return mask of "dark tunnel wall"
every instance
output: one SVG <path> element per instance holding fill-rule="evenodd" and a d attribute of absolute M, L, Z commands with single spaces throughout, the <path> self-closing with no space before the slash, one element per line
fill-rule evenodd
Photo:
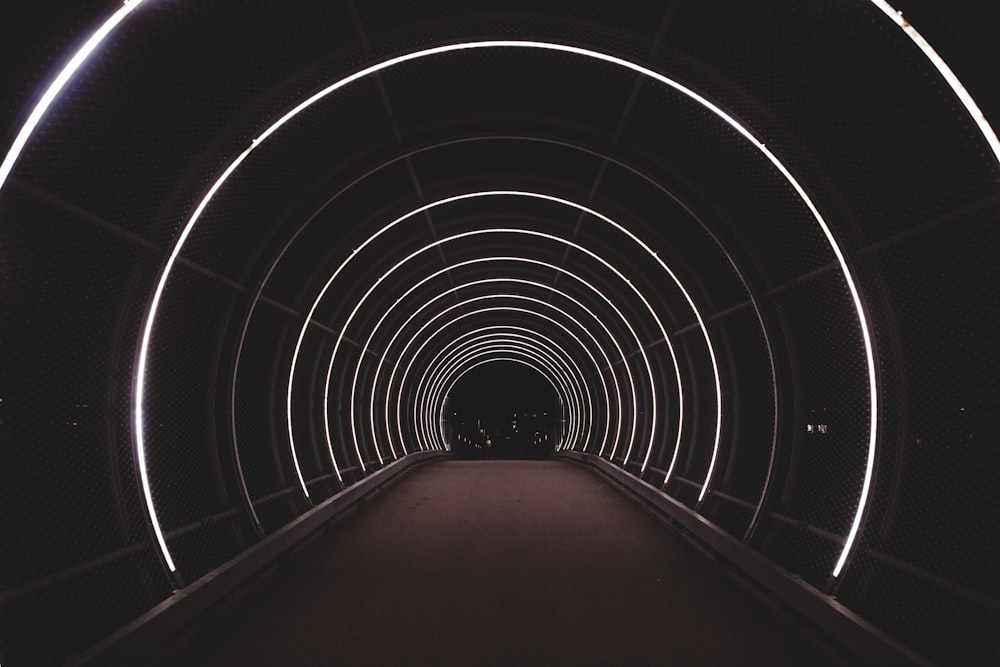
<path fill-rule="evenodd" d="M 6 666 L 62 663 L 316 505 L 407 453 L 451 446 L 439 424 L 449 383 L 476 362 L 514 355 L 551 379 L 568 418 L 556 448 L 595 453 L 648 482 L 933 662 L 994 665 L 1000 608 L 998 495 L 1000 408 L 996 335 L 1000 200 L 997 138 L 883 2 L 707 2 L 415 2 L 255 3 L 148 0 L 40 5 L 36 15 L 4 22 L 3 166 L 0 175 L 1 438 L 0 661 Z M 1000 113 L 989 3 L 900 1 L 895 3 L 962 81 L 988 120 Z M 104 25 L 108 34 L 63 86 L 22 145 L 20 132 L 62 67 Z"/>

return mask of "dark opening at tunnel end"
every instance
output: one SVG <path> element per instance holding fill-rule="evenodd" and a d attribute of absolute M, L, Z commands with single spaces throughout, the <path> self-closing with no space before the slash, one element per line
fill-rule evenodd
<path fill-rule="evenodd" d="M 484 365 L 469 372 L 456 383 L 449 395 L 445 418 L 445 429 L 451 449 L 456 457 L 464 459 L 541 459 L 550 456 L 559 440 L 562 427 L 560 403 L 549 383 L 537 372 L 514 362 L 497 362 Z"/>

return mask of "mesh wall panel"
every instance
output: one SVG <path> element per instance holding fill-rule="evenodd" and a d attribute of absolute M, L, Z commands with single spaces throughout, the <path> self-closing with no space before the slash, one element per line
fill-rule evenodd
<path fill-rule="evenodd" d="M 292 352 L 306 313 L 332 271 L 377 228 L 421 203 L 470 190 L 524 187 L 585 202 L 627 224 L 678 271 L 705 317 L 718 355 L 724 400 L 722 443 L 709 495 L 697 501 L 713 452 L 715 390 L 708 353 L 686 300 L 650 259 L 591 218 L 565 207 L 518 200 L 466 202 L 416 217 L 378 240 L 333 286 L 307 329 L 293 389 L 295 452 L 313 502 L 338 492 L 323 430 L 323 409 L 331 410 L 332 447 L 350 485 L 376 454 L 366 434 L 359 462 L 344 415 L 367 419 L 374 357 L 361 364 L 359 404 L 345 405 L 360 351 L 350 343 L 338 352 L 328 407 L 321 398 L 334 338 L 362 294 L 397 260 L 437 237 L 509 222 L 579 241 L 613 262 L 649 297 L 677 346 L 685 394 L 684 439 L 666 492 L 739 539 L 753 527 L 752 546 L 917 651 L 944 664 L 994 664 L 1000 657 L 993 630 L 1000 622 L 998 455 L 997 250 L 1000 169 L 969 115 L 913 42 L 870 2 L 688 2 L 582 3 L 568 0 L 264 3 L 148 2 L 121 24 L 61 93 L 0 193 L 0 438 L 0 535 L 0 659 L 6 664 L 55 664 L 94 643 L 171 594 L 149 525 L 131 441 L 136 349 L 155 281 L 184 224 L 216 178 L 267 126 L 309 94 L 382 58 L 468 39 L 538 39 L 582 46 L 644 62 L 695 89 L 743 122 L 799 179 L 845 250 L 875 336 L 880 412 L 874 483 L 855 551 L 839 581 L 829 578 L 858 508 L 868 453 L 868 379 L 857 314 L 831 245 L 791 186 L 759 151 L 705 108 L 666 86 L 582 56 L 522 49 L 467 50 L 408 62 L 345 88 L 287 124 L 249 157 L 205 211 L 167 285 L 153 338 L 144 401 L 153 498 L 184 585 L 258 540 L 235 463 L 228 404 L 236 341 L 258 285 L 266 297 L 249 315 L 232 414 L 246 491 L 266 535 L 306 511 L 286 432 L 285 393 Z M 499 253 L 520 253 L 580 272 L 619 303 L 649 348 L 664 424 L 645 479 L 660 484 L 673 454 L 674 369 L 653 321 L 625 284 L 582 254 L 557 244 L 489 237 L 423 253 L 377 290 L 347 330 L 360 339 L 403 290 L 448 263 Z M 120 4 L 88 1 L 4 23 L 0 140 L 5 149 L 56 68 Z M 953 66 L 992 118 L 1000 108 L 1000 85 L 992 74 L 998 50 L 983 3 L 896 2 Z M 638 392 L 627 396 L 622 434 L 639 410 L 638 441 L 646 446 L 650 387 L 638 355 L 614 369 L 633 371 Z M 410 298 L 376 343 L 436 292 L 430 286 Z M 765 335 L 774 347 L 779 398 L 775 452 L 774 388 Z M 571 279 L 547 274 L 539 279 L 590 299 Z M 629 355 L 634 343 L 617 322 L 610 327 Z M 486 315 L 455 330 L 510 320 Z M 768 479 L 768 493 L 756 527 L 750 523 Z M 524 275 L 508 268 L 463 276 Z M 416 380 L 391 390 L 411 399 Z M 639 448 L 625 466 L 638 474 Z"/>

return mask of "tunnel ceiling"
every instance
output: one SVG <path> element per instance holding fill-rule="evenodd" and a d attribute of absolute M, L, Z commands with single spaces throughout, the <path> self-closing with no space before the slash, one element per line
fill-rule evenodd
<path fill-rule="evenodd" d="M 59 663 L 324 500 L 407 453 L 452 447 L 443 418 L 450 387 L 478 364 L 503 359 L 541 374 L 557 393 L 562 414 L 555 448 L 598 454 L 664 492 L 927 657 L 988 662 L 997 645 L 983 638 L 997 618 L 998 385 L 996 381 L 998 146 L 986 119 L 998 117 L 997 48 L 979 4 L 896 2 L 922 38 L 881 2 L 546 2 L 265 2 L 75 2 L 5 26 L 4 163 L 0 183 L 3 361 L 0 420 L 4 441 L 1 661 Z M 103 25 L 106 35 L 44 109 L 36 105 L 62 68 Z M 63 628 L 42 648 L 38 626 Z M 952 86 L 952 70 L 978 105 Z"/>

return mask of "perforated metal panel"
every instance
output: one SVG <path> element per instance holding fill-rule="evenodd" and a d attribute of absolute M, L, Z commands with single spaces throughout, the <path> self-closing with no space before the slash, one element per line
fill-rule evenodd
<path fill-rule="evenodd" d="M 0 191 L 0 433 L 1 438 L 0 659 L 5 665 L 61 663 L 391 459 L 393 431 L 380 422 L 399 402 L 404 441 L 419 448 L 417 396 L 443 341 L 480 327 L 519 324 L 550 336 L 580 368 L 588 401 L 604 402 L 602 379 L 623 396 L 576 416 L 622 440 L 613 460 L 933 662 L 993 665 L 1000 655 L 993 630 L 1000 621 L 998 455 L 998 159 L 951 87 L 904 31 L 871 2 L 674 2 L 670 3 L 486 2 L 245 3 L 145 2 L 122 22 L 60 92 Z M 9 147 L 42 91 L 68 57 L 120 4 L 90 1 L 4 23 L 3 149 Z M 994 119 L 1000 107 L 989 6 L 908 1 L 898 3 Z M 536 300 L 535 314 L 488 313 L 457 323 L 417 355 L 424 325 L 462 299 L 489 296 L 500 288 L 462 284 L 500 278 L 541 283 L 503 288 Z M 529 45 L 464 49 L 412 58 L 339 88 L 265 136 L 281 116 L 334 82 L 395 56 L 475 40 L 535 40 L 622 58 L 628 63 Z M 141 397 L 135 393 L 144 333 L 161 277 L 183 239 L 155 312 Z M 534 194 L 482 197 L 416 210 L 442 200 L 496 189 Z M 590 439 L 577 447 L 612 458 L 611 443 Z M 464 267 L 458 263 L 499 256 L 529 259 Z M 874 457 L 869 371 L 877 382 Z M 143 403 L 144 452 L 139 451 L 136 406 Z M 497 226 L 536 234 L 479 234 Z M 638 72 L 637 66 L 670 78 L 674 86 Z M 873 343 L 867 359 L 862 315 Z M 572 298 L 593 309 L 606 332 Z"/>

